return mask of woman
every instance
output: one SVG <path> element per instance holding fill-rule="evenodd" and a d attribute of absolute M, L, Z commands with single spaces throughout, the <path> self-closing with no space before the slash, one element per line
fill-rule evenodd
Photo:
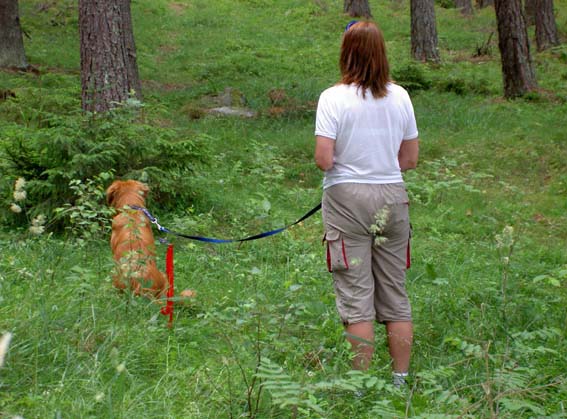
<path fill-rule="evenodd" d="M 321 94 L 317 108 L 315 159 L 317 166 L 324 171 L 323 216 L 327 246 L 327 260 L 334 279 L 337 309 L 346 329 L 346 336 L 354 351 L 353 368 L 368 369 L 374 350 L 374 321 L 385 324 L 394 375 L 394 385 L 404 385 L 409 367 L 413 329 L 410 304 L 405 289 L 405 272 L 408 264 L 410 228 L 408 210 L 408 199 L 401 172 L 416 167 L 419 149 L 418 133 L 413 108 L 408 94 L 403 88 L 391 82 L 383 35 L 376 25 L 370 22 L 351 22 L 344 33 L 339 61 L 341 81 Z"/>

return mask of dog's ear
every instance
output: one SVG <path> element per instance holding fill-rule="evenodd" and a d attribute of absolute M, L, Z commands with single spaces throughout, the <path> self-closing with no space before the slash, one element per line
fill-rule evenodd
<path fill-rule="evenodd" d="M 110 185 L 106 191 L 106 196 L 107 204 L 110 206 L 114 206 L 114 202 L 115 200 L 116 194 L 120 187 L 119 181 L 115 181 Z"/>

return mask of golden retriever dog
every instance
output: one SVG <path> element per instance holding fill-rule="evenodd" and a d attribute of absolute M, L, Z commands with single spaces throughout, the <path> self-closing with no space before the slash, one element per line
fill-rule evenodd
<path fill-rule="evenodd" d="M 145 207 L 145 199 L 149 189 L 147 185 L 134 180 L 117 180 L 110 185 L 106 192 L 107 202 L 119 212 L 113 217 L 111 239 L 110 243 L 116 265 L 113 281 L 115 287 L 122 290 L 128 288 L 135 294 L 158 298 L 164 296 L 168 283 L 166 275 L 158 270 L 156 263 L 156 250 L 150 221 L 142 211 L 131 209 L 132 206 Z"/>

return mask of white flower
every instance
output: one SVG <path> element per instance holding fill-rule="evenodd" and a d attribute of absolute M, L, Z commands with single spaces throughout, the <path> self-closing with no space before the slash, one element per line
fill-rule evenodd
<path fill-rule="evenodd" d="M 15 185 L 14 187 L 15 191 L 23 191 L 24 188 L 26 184 L 25 178 L 21 177 L 16 180 Z"/>
<path fill-rule="evenodd" d="M 29 227 L 29 231 L 33 234 L 37 235 L 41 235 L 45 231 L 45 227 L 41 225 L 33 225 Z"/>
<path fill-rule="evenodd" d="M 35 226 L 41 226 L 45 224 L 46 223 L 46 219 L 45 215 L 41 214 L 37 215 L 32 221 L 32 225 Z"/>
<path fill-rule="evenodd" d="M 0 367 L 2 367 L 4 363 L 5 355 L 7 354 L 9 345 L 12 337 L 12 334 L 9 332 L 5 334 L 0 338 Z"/>
<path fill-rule="evenodd" d="M 27 194 L 25 190 L 15 190 L 13 194 L 14 200 L 17 201 L 22 201 L 26 199 L 27 195 Z"/>
<path fill-rule="evenodd" d="M 496 247 L 499 248 L 505 248 L 503 249 L 509 248 L 513 245 L 515 240 L 514 233 L 514 228 L 508 225 L 503 228 L 502 234 L 498 234 L 495 236 L 496 242 Z"/>
<path fill-rule="evenodd" d="M 16 203 L 12 203 L 10 207 L 10 210 L 15 213 L 17 214 L 22 212 L 22 208 L 17 204 Z"/>
<path fill-rule="evenodd" d="M 390 215 L 390 209 L 387 205 L 378 211 L 377 211 L 374 217 L 375 223 L 368 227 L 371 234 L 375 236 L 374 242 L 375 246 L 380 246 L 386 242 L 388 238 L 381 236 L 388 222 Z"/>
<path fill-rule="evenodd" d="M 126 369 L 125 363 L 124 362 L 120 363 L 120 364 L 116 366 L 116 371 L 119 373 L 123 373 Z"/>
<path fill-rule="evenodd" d="M 95 396 L 95 400 L 96 402 L 100 402 L 104 400 L 105 394 L 102 392 L 98 392 Z"/>
<path fill-rule="evenodd" d="M 386 243 L 388 240 L 386 237 L 377 235 L 375 238 L 374 243 L 374 245 L 379 247 L 380 246 Z"/>

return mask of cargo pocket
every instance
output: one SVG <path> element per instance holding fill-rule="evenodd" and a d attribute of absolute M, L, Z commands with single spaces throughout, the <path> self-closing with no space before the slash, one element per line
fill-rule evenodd
<path fill-rule="evenodd" d="M 336 230 L 328 230 L 325 234 L 323 241 L 326 241 L 327 247 L 327 256 L 326 254 L 328 271 L 331 272 L 341 271 L 349 269 L 346 247 L 345 244 L 344 239 L 340 231 Z"/>

